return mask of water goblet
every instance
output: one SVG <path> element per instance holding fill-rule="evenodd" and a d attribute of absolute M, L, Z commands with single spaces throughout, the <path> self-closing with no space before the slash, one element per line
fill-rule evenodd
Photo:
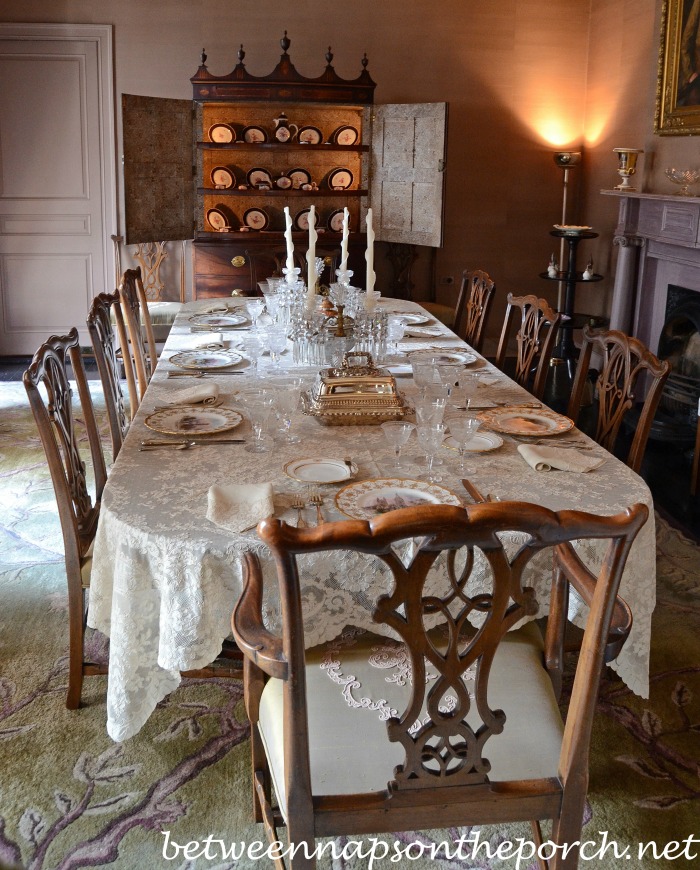
<path fill-rule="evenodd" d="M 252 331 L 243 338 L 243 347 L 244 351 L 249 358 L 252 364 L 253 375 L 257 378 L 260 374 L 259 369 L 259 359 L 265 347 L 265 343 L 261 334 L 257 331 Z"/>
<path fill-rule="evenodd" d="M 460 474 L 464 476 L 467 472 L 464 462 L 464 456 L 466 448 L 469 443 L 475 436 L 480 426 L 480 421 L 472 417 L 462 417 L 462 418 L 451 420 L 449 424 L 449 432 L 453 439 L 457 442 L 460 459 Z"/>
<path fill-rule="evenodd" d="M 278 374 L 281 370 L 281 354 L 286 349 L 287 341 L 287 332 L 286 328 L 274 326 L 267 329 L 265 334 L 268 348 L 270 353 L 271 365 L 272 369 Z"/>
<path fill-rule="evenodd" d="M 289 378 L 278 382 L 274 405 L 280 417 L 282 425 L 280 432 L 281 439 L 288 443 L 298 443 L 301 439 L 291 433 L 293 415 L 298 408 L 303 381 L 299 378 Z"/>
<path fill-rule="evenodd" d="M 400 460 L 401 449 L 408 441 L 412 432 L 416 427 L 413 423 L 398 421 L 388 421 L 381 424 L 381 429 L 386 440 L 394 450 L 394 461 L 390 467 L 392 472 L 400 473 L 404 468 Z"/>
<path fill-rule="evenodd" d="M 414 383 L 419 389 L 421 393 L 425 391 L 425 388 L 436 381 L 437 374 L 434 365 L 430 362 L 412 360 L 411 365 Z"/>
<path fill-rule="evenodd" d="M 246 309 L 251 319 L 254 328 L 257 328 L 258 323 L 258 319 L 262 313 L 262 312 L 265 307 L 265 302 L 264 298 L 253 298 L 246 301 Z"/>
<path fill-rule="evenodd" d="M 442 479 L 440 475 L 436 474 L 433 469 L 435 457 L 445 438 L 446 428 L 444 424 L 440 423 L 425 425 L 419 425 L 417 429 L 418 439 L 420 445 L 424 450 L 426 454 L 427 466 L 427 471 L 424 477 L 431 483 L 437 483 Z"/>
<path fill-rule="evenodd" d="M 245 445 L 245 451 L 255 453 L 268 452 L 270 449 L 271 439 L 264 431 L 268 424 L 273 411 L 272 404 L 274 392 L 268 389 L 257 389 L 246 392 L 241 397 L 249 416 L 254 436 L 254 441 Z"/>
<path fill-rule="evenodd" d="M 479 383 L 477 375 L 472 372 L 466 372 L 462 371 L 459 375 L 456 386 L 453 389 L 451 400 L 451 405 L 456 408 L 464 408 L 468 410 L 475 398 Z"/>
<path fill-rule="evenodd" d="M 387 338 L 390 343 L 390 354 L 397 357 L 399 354 L 398 342 L 404 337 L 406 326 L 404 320 L 400 317 L 394 316 L 388 318 Z"/>

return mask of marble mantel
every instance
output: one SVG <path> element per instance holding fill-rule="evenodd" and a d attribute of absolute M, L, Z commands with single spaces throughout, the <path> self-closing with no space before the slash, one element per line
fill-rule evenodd
<path fill-rule="evenodd" d="M 603 190 L 601 194 L 619 197 L 619 214 L 613 242 L 619 249 L 615 277 L 610 326 L 636 336 L 656 352 L 665 317 L 669 284 L 681 286 L 700 293 L 700 197 L 682 197 L 670 194 L 657 194 Z"/>

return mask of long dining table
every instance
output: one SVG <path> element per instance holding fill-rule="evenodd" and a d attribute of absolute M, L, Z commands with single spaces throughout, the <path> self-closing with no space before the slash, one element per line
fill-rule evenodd
<path fill-rule="evenodd" d="M 145 420 L 178 389 L 204 381 L 167 375 L 182 370 L 169 361 L 174 354 L 220 339 L 233 348 L 244 338 L 247 329 L 210 334 L 193 327 L 192 317 L 211 308 L 211 300 L 188 303 L 177 318 L 104 491 L 94 548 L 87 624 L 110 637 L 110 653 L 107 698 L 107 731 L 116 742 L 136 735 L 160 701 L 180 684 L 182 671 L 202 668 L 215 659 L 230 631 L 231 614 L 243 585 L 242 555 L 251 550 L 261 555 L 265 579 L 264 617 L 272 629 L 280 623 L 273 567 L 254 528 L 236 534 L 207 519 L 208 495 L 211 485 L 272 483 L 275 516 L 296 523 L 295 497 L 308 495 L 307 487 L 284 473 L 286 463 L 304 457 L 350 457 L 357 468 L 353 481 L 392 477 L 393 451 L 378 426 L 326 426 L 299 412 L 292 423 L 298 444 L 276 439 L 272 451 L 247 453 L 245 444 L 220 443 L 217 435 L 208 436 L 211 442 L 188 449 L 140 450 L 142 439 L 168 438 L 151 430 Z M 518 437 L 502 436 L 503 444 L 490 452 L 467 454 L 468 477 L 482 490 L 503 499 L 535 502 L 555 510 L 576 509 L 611 515 L 638 501 L 654 507 L 649 489 L 639 476 L 576 429 L 566 434 L 604 462 L 588 473 L 533 470 L 518 452 Z M 352 613 L 353 626 L 374 630 L 370 602 L 386 589 L 387 575 L 354 553 L 339 561 L 336 553 L 305 556 L 300 566 L 306 646 L 312 646 L 339 637 Z M 647 698 L 651 623 L 656 587 L 654 510 L 630 552 L 620 591 L 632 609 L 634 623 L 629 639 L 612 667 L 633 692 Z M 254 436 L 240 394 L 261 383 L 274 386 L 280 376 L 295 373 L 291 352 L 282 354 L 282 372 L 273 371 L 266 356 L 260 359 L 261 377 L 256 379 L 252 365 L 236 376 L 211 371 L 205 380 L 217 383 L 223 406 L 240 410 L 244 421 L 228 435 L 251 441 Z M 477 399 L 516 405 L 533 400 L 527 392 L 479 355 L 473 367 L 482 374 Z M 404 338 L 398 346 L 399 351 L 470 349 L 447 328 L 435 323 L 440 335 Z M 442 484 L 467 504 L 472 501 L 462 487 L 457 451 L 440 449 Z M 552 566 L 544 559 L 529 580 L 537 589 L 543 615 L 546 611 Z M 318 486 L 324 500 L 321 511 L 327 521 L 344 519 L 333 498 L 343 484 Z M 425 313 L 416 303 L 384 298 L 379 302 L 392 312 Z M 603 552 L 596 542 L 587 542 L 578 549 L 583 559 L 595 564 Z M 422 466 L 421 450 L 413 434 L 402 455 Z M 581 624 L 585 619 L 585 607 L 572 600 L 569 615 Z M 399 390 L 409 396 L 415 389 L 411 377 L 396 377 Z M 245 312 L 244 300 L 223 300 L 230 310 Z M 310 508 L 305 515 L 311 524 L 317 515 Z"/>

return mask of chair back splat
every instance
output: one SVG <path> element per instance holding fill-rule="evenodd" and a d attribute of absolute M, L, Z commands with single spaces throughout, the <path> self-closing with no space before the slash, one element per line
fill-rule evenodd
<path fill-rule="evenodd" d="M 83 675 L 106 674 L 106 666 L 84 661 L 85 591 L 89 583 L 90 549 L 96 533 L 102 493 L 106 482 L 106 470 L 103 452 L 81 354 L 77 329 L 73 328 L 67 336 L 53 336 L 39 348 L 22 378 L 45 452 L 54 488 L 63 535 L 69 600 L 69 673 L 66 707 L 73 709 L 79 707 Z M 94 478 L 94 501 L 89 492 L 86 466 L 80 453 L 67 366 L 70 362 L 77 385 L 81 408 L 81 416 L 87 432 Z"/>
<path fill-rule="evenodd" d="M 486 272 L 480 270 L 464 271 L 461 287 L 455 310 L 455 324 L 454 331 L 478 352 L 481 352 L 485 327 L 495 292 L 495 283 Z"/>
<path fill-rule="evenodd" d="M 467 507 L 435 506 L 398 509 L 373 520 L 330 523 L 311 529 L 297 529 L 273 519 L 257 526 L 277 565 L 283 628 L 279 636 L 265 628 L 262 615 L 263 575 L 256 555 L 246 555 L 246 584 L 232 619 L 235 639 L 246 657 L 246 705 L 251 719 L 255 818 L 264 821 L 269 837 L 276 838 L 276 826 L 287 825 L 289 843 L 314 851 L 314 838 L 529 820 L 553 819 L 552 841 L 572 844 L 580 835 L 588 776 L 588 747 L 601 670 L 608 654 L 612 615 L 628 609 L 616 594 L 629 549 L 649 510 L 641 504 L 611 518 L 571 511 L 554 512 L 530 503 L 502 502 Z M 387 592 L 375 601 L 373 616 L 383 635 L 399 636 L 402 644 L 374 635 L 359 641 L 347 668 L 363 691 L 372 679 L 370 660 L 383 654 L 382 644 L 393 644 L 405 680 L 381 679 L 379 691 L 388 711 L 383 722 L 347 705 L 338 686 L 324 674 L 337 658 L 334 647 L 305 650 L 298 556 L 327 551 L 340 562 L 349 550 L 378 561 L 374 569 L 387 572 Z M 574 683 L 569 718 L 563 724 L 557 703 L 569 585 L 590 605 L 590 615 Z M 553 554 L 554 573 L 549 607 L 554 619 L 543 640 L 533 619 L 542 610 L 534 589 L 526 583 L 529 562 Z M 596 577 L 576 555 L 571 541 L 606 538 L 604 559 Z M 501 533 L 516 532 L 523 542 L 511 556 L 504 548 Z M 291 863 L 292 868 L 316 866 L 301 849 Z M 551 867 L 576 867 L 576 849 Z M 272 785 L 279 801 L 276 808 L 270 802 Z"/>
<path fill-rule="evenodd" d="M 516 337 L 517 347 L 514 379 L 520 384 L 530 390 L 536 398 L 543 399 L 552 351 L 561 316 L 551 308 L 545 299 L 539 299 L 533 295 L 517 297 L 510 292 L 507 297 L 507 307 L 495 361 L 496 367 L 503 369 L 506 358 L 510 333 L 513 323 L 517 321 L 519 312 L 519 325 Z"/>
<path fill-rule="evenodd" d="M 671 369 L 669 361 L 661 361 L 639 340 L 616 330 L 595 331 L 586 326 L 583 332 L 583 341 L 567 413 L 574 421 L 578 420 L 593 353 L 597 354 L 601 359 L 596 385 L 597 414 L 595 440 L 612 453 L 624 416 L 635 406 L 637 386 L 644 385 L 646 392 L 626 462 L 636 473 L 640 470 L 650 430 L 663 388 Z M 647 377 L 646 383 L 642 384 L 644 373 Z"/>
<path fill-rule="evenodd" d="M 140 268 L 125 270 L 118 290 L 124 318 L 126 322 L 138 387 L 139 401 L 142 399 L 157 363 L 157 354 L 147 302 L 141 281 Z M 146 333 L 146 341 L 144 337 L 144 329 Z"/>

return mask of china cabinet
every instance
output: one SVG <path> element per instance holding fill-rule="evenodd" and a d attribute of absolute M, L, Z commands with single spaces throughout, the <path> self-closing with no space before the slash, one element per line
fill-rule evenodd
<path fill-rule="evenodd" d="M 302 266 L 308 242 L 309 206 L 315 205 L 318 232 L 317 253 L 326 260 L 322 282 L 331 282 L 340 250 L 342 213 L 346 206 L 350 214 L 349 267 L 354 273 L 353 283 L 364 286 L 367 207 L 372 207 L 376 240 L 404 244 L 441 246 L 447 110 L 447 103 L 375 106 L 374 85 L 365 55 L 360 73 L 355 79 L 341 79 L 332 66 L 333 54 L 328 49 L 325 68 L 318 78 L 305 78 L 292 64 L 288 50 L 291 43 L 285 32 L 280 60 L 269 76 L 254 76 L 246 70 L 242 45 L 238 52 L 238 63 L 228 75 L 216 75 L 209 71 L 205 52 L 192 80 L 193 96 L 186 121 L 186 102 L 122 95 L 125 165 L 126 243 L 141 241 L 144 231 L 160 241 L 159 216 L 178 197 L 176 187 L 188 175 L 194 202 L 189 227 L 182 225 L 180 238 L 193 238 L 194 298 L 257 293 L 257 282 L 276 272 L 284 261 L 285 206 L 292 216 L 294 248 Z M 179 174 L 171 165 L 169 135 L 157 133 L 160 116 L 166 131 L 180 130 L 189 122 L 193 152 Z M 167 177 L 156 168 L 168 166 Z M 129 228 L 139 226 L 139 239 Z M 184 193 L 179 202 L 193 200 Z M 152 133 L 146 139 L 142 124 Z"/>

